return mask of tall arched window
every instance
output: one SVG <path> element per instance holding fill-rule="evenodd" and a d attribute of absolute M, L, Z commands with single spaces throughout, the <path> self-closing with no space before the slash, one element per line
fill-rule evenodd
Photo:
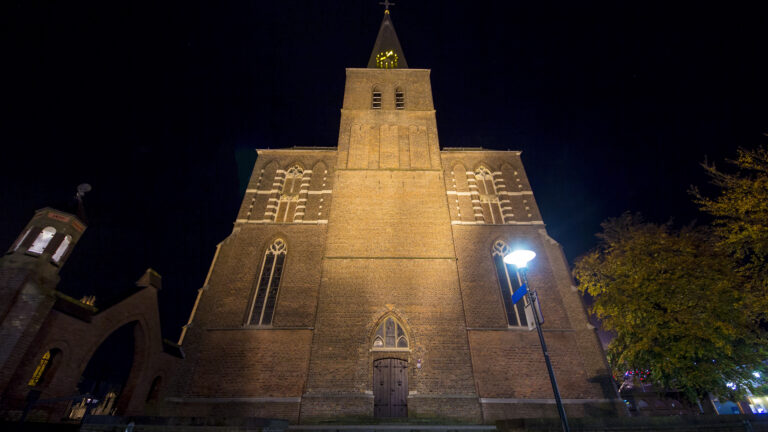
<path fill-rule="evenodd" d="M 14 244 L 11 249 L 11 251 L 16 251 L 21 245 L 27 237 L 31 231 L 33 229 L 31 228 L 30 228 L 26 230 L 26 231 L 22 236 L 18 238 Z"/>
<path fill-rule="evenodd" d="M 153 402 L 158 400 L 159 391 L 162 380 L 162 376 L 156 376 L 153 380 L 146 398 L 145 403 Z"/>
<path fill-rule="evenodd" d="M 510 248 L 502 241 L 496 241 L 493 246 L 492 254 L 496 269 L 502 298 L 504 303 L 507 320 L 509 326 L 529 327 L 529 320 L 526 314 L 525 296 L 515 303 L 512 302 L 512 297 L 514 293 L 521 285 L 519 276 L 514 265 L 503 263 L 503 257 L 511 252 Z"/>
<path fill-rule="evenodd" d="M 299 195 L 304 170 L 299 165 L 294 165 L 286 171 L 276 213 L 276 222 L 292 222 L 298 205 Z"/>
<path fill-rule="evenodd" d="M 42 254 L 45 249 L 48 245 L 53 237 L 56 233 L 56 229 L 50 226 L 46 227 L 40 232 L 28 251 L 29 252 L 37 254 Z"/>
<path fill-rule="evenodd" d="M 381 109 L 382 104 L 381 95 L 381 91 L 376 87 L 375 86 L 372 90 L 372 97 L 371 108 L 374 109 Z"/>
<path fill-rule="evenodd" d="M 409 347 L 408 338 L 401 324 L 393 317 L 390 316 L 381 322 L 374 335 L 372 346 L 373 349 L 393 349 L 402 348 L 406 349 Z"/>
<path fill-rule="evenodd" d="M 59 263 L 66 252 L 71 242 L 72 237 L 70 235 L 66 235 L 52 256 L 52 260 L 57 264 Z"/>
<path fill-rule="evenodd" d="M 284 265 L 287 249 L 285 242 L 280 239 L 276 239 L 267 250 L 264 257 L 258 278 L 256 280 L 256 287 L 253 296 L 253 300 L 249 309 L 247 323 L 251 325 L 270 325 L 272 321 L 280 282 Z"/>
<path fill-rule="evenodd" d="M 43 354 L 33 374 L 28 383 L 28 386 L 35 387 L 44 384 L 47 378 L 50 378 L 52 369 L 54 368 L 54 362 L 61 351 L 57 349 L 53 349 Z"/>
<path fill-rule="evenodd" d="M 475 172 L 475 179 L 485 222 L 493 224 L 500 224 L 504 223 L 502 215 L 500 202 L 493 175 L 490 170 L 484 167 L 480 167 Z"/>

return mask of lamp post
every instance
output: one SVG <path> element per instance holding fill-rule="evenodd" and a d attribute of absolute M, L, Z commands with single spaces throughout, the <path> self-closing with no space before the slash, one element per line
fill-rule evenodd
<path fill-rule="evenodd" d="M 542 331 L 541 326 L 542 322 L 537 307 L 537 295 L 534 289 L 529 286 L 526 273 L 527 263 L 536 256 L 535 252 L 528 250 L 522 250 L 518 249 L 507 255 L 503 259 L 504 263 L 512 264 L 516 266 L 521 277 L 524 287 L 526 287 L 528 300 L 531 307 L 539 339 L 552 387 L 563 431 L 570 432 L 566 414 L 563 407 L 559 391 Z"/>

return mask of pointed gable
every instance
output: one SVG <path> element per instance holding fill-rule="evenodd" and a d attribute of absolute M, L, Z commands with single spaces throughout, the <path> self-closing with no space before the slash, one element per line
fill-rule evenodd
<path fill-rule="evenodd" d="M 393 68 L 408 68 L 407 63 L 390 17 L 389 11 L 386 10 L 367 67 L 372 68 L 390 69 Z"/>

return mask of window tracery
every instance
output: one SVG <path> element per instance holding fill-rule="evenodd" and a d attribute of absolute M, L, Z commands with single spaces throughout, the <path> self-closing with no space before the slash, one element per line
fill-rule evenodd
<path fill-rule="evenodd" d="M 270 245 L 265 254 L 256 283 L 256 286 L 248 315 L 247 323 L 251 325 L 271 325 L 274 313 L 277 296 L 284 265 L 287 249 L 285 242 L 281 239 L 277 239 Z"/>
<path fill-rule="evenodd" d="M 393 317 L 389 316 L 380 324 L 375 333 L 372 344 L 373 349 L 387 349 L 408 348 L 409 346 L 408 338 L 401 324 Z"/>
<path fill-rule="evenodd" d="M 504 219 L 501 209 L 501 205 L 493 174 L 488 168 L 482 166 L 475 170 L 474 175 L 484 220 L 486 223 L 497 224 L 504 224 Z"/>
<path fill-rule="evenodd" d="M 293 222 L 296 211 L 299 201 L 299 194 L 303 177 L 304 171 L 299 165 L 294 165 L 285 172 L 285 176 L 281 190 L 275 217 L 275 222 Z"/>

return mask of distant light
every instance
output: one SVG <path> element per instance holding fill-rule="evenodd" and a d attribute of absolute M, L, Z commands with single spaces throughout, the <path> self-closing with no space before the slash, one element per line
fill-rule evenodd
<path fill-rule="evenodd" d="M 733 382 L 730 382 L 726 383 L 726 385 L 727 387 L 733 390 L 736 390 L 737 387 L 736 384 L 732 383 Z"/>
<path fill-rule="evenodd" d="M 536 255 L 536 253 L 530 250 L 518 249 L 505 256 L 503 259 L 504 262 L 508 264 L 512 264 L 520 268 L 525 268 L 528 262 L 532 260 Z"/>
<path fill-rule="evenodd" d="M 754 372 L 753 371 L 753 376 L 756 378 L 760 378 L 761 376 L 760 372 L 756 372 L 758 371 Z"/>

